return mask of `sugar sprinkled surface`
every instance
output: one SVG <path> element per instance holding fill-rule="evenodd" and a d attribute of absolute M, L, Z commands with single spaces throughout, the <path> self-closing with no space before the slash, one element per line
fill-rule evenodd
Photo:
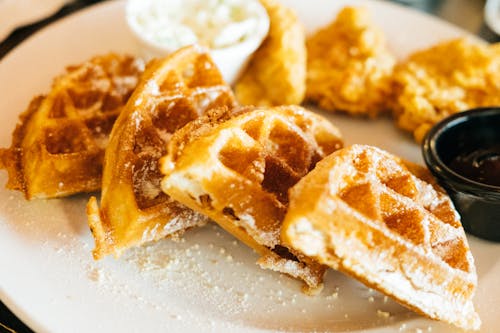
<path fill-rule="evenodd" d="M 38 247 L 40 254 L 39 262 L 57 263 L 62 271 L 56 273 L 41 269 L 40 273 L 52 277 L 51 283 L 65 290 L 79 290 L 61 297 L 48 294 L 49 306 L 58 309 L 62 307 L 82 307 L 82 312 L 89 302 L 103 308 L 100 324 L 105 327 L 105 314 L 115 311 L 118 316 L 128 317 L 140 310 L 158 322 L 154 327 L 182 328 L 187 324 L 200 330 L 208 328 L 217 331 L 244 327 L 256 330 L 294 330 L 341 331 L 354 328 L 359 329 L 382 328 L 394 325 L 396 332 L 400 327 L 402 321 L 418 317 L 380 294 L 337 272 L 329 271 L 326 276 L 325 287 L 320 295 L 312 297 L 300 293 L 301 283 L 284 275 L 260 268 L 256 263 L 259 256 L 214 224 L 190 230 L 177 240 L 167 239 L 127 251 L 119 258 L 107 257 L 100 261 L 94 261 L 90 255 L 94 245 L 85 220 L 84 209 L 87 196 L 77 196 L 69 200 L 25 201 L 19 194 L 11 194 L 3 197 L 2 208 L 9 220 L 22 222 L 14 223 L 2 221 L 0 231 L 27 238 Z M 380 316 L 377 310 L 390 313 L 390 317 Z M 106 304 L 115 304 L 117 308 L 107 309 Z M 40 216 L 51 216 L 51 219 L 41 221 Z M 409 330 L 427 325 L 408 326 Z"/>
<path fill-rule="evenodd" d="M 199 311 L 204 311 L 206 316 L 217 321 L 226 321 L 238 325 L 283 330 L 299 327 L 306 329 L 325 329 L 329 323 L 339 327 L 346 327 L 368 315 L 371 321 L 355 325 L 371 327 L 382 324 L 386 317 L 381 317 L 377 309 L 360 309 L 349 303 L 351 298 L 341 297 L 343 287 L 346 293 L 360 293 L 360 298 L 366 298 L 365 294 L 375 295 L 374 302 L 379 308 L 383 305 L 382 296 L 335 272 L 330 272 L 326 282 L 324 293 L 315 297 L 309 297 L 300 292 L 300 283 L 281 274 L 259 269 L 255 262 L 259 257 L 215 225 L 209 225 L 204 228 L 191 231 L 180 241 L 174 242 L 167 240 L 154 243 L 127 251 L 118 261 L 120 266 L 126 266 L 151 284 L 158 294 L 168 295 L 167 299 L 175 298 L 179 304 L 187 304 L 193 317 Z M 106 288 L 111 282 L 105 270 L 101 269 L 89 269 L 90 275 L 101 288 Z M 405 317 L 408 311 L 394 304 L 388 304 L 389 307 Z M 261 325 L 253 315 L 265 314 L 266 327 Z M 165 301 L 150 304 L 160 310 L 166 308 Z M 290 312 L 295 314 L 296 320 L 289 324 L 284 318 L 289 318 Z M 342 312 L 341 318 L 335 318 L 331 313 L 337 309 Z M 177 313 L 175 318 L 185 319 L 189 315 Z M 344 281 L 341 286 L 331 282 L 339 279 Z M 305 315 L 313 318 L 305 320 Z"/>

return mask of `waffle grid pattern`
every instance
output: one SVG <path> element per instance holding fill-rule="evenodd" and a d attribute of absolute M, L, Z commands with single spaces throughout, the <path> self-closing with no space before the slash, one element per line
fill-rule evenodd
<path fill-rule="evenodd" d="M 68 67 L 66 73 L 56 78 L 48 95 L 35 98 L 26 112 L 21 115 L 19 123 L 13 135 L 13 146 L 0 152 L 4 166 L 9 172 L 9 188 L 23 191 L 28 199 L 35 198 L 47 198 L 65 196 L 77 193 L 94 191 L 100 189 L 103 156 L 113 124 L 136 86 L 144 65 L 141 60 L 131 57 L 112 54 L 95 57 L 81 65 Z"/>
<path fill-rule="evenodd" d="M 325 268 L 301 254 L 282 245 L 280 238 L 281 223 L 288 206 L 288 190 L 322 158 L 342 146 L 340 134 L 328 121 L 299 107 L 289 106 L 270 108 L 254 108 L 248 107 L 243 110 L 234 110 L 235 115 L 227 121 L 212 120 L 213 124 L 200 124 L 197 129 L 189 128 L 193 141 L 186 140 L 187 133 L 177 132 L 170 142 L 169 153 L 162 161 L 162 172 L 167 175 L 162 184 L 163 190 L 193 209 L 207 215 L 263 256 L 257 262 L 263 267 L 283 272 L 303 280 L 313 289 L 320 285 Z"/>
<path fill-rule="evenodd" d="M 195 119 L 212 108 L 222 106 L 232 107 L 235 103 L 232 92 L 223 80 L 217 68 L 204 50 L 193 47 L 186 47 L 163 59 L 150 62 L 137 88 L 113 128 L 105 158 L 101 208 L 98 207 L 96 198 L 91 198 L 87 207 L 88 220 L 96 242 L 94 257 L 99 258 L 110 253 L 118 255 L 125 249 L 168 236 L 176 235 L 191 227 L 206 223 L 207 219 L 175 201 L 161 191 L 160 183 L 162 176 L 159 170 L 158 159 L 166 153 L 166 147 L 173 133 L 188 122 Z"/>

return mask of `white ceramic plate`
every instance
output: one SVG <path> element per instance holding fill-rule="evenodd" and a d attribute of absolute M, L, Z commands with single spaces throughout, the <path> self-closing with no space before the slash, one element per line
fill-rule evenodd
<path fill-rule="evenodd" d="M 108 258 L 95 263 L 91 256 L 93 240 L 86 224 L 85 207 L 87 194 L 67 199 L 25 201 L 20 193 L 0 189 L 0 299 L 37 332 L 222 332 L 294 331 L 433 332 L 455 332 L 455 327 L 425 319 L 333 270 L 328 272 L 323 293 L 315 298 L 300 293 L 300 283 L 285 276 L 258 268 L 254 263 L 258 256 L 216 226 L 189 231 L 182 242 L 167 240 L 129 251 L 120 259 Z M 47 27 L 19 46 L 0 62 L 0 146 L 7 147 L 18 116 L 26 107 L 33 96 L 47 91 L 54 76 L 62 72 L 66 65 L 80 62 L 94 55 L 110 51 L 135 53 L 135 47 L 124 23 L 124 2 L 106 2 L 89 8 Z M 392 49 L 400 57 L 417 48 L 466 33 L 450 25 L 411 10 L 384 2 L 363 2 L 369 7 L 377 23 L 385 30 Z M 479 273 L 479 286 L 475 301 L 483 322 L 483 332 L 493 332 L 497 328 L 500 305 L 500 261 L 498 257 L 500 246 L 469 237 Z M 343 133 L 347 143 L 363 143 L 376 145 L 414 161 L 421 162 L 419 147 L 406 135 L 396 130 L 388 119 L 370 121 L 341 116 L 330 116 Z M 310 31 L 332 19 L 340 6 L 359 2 L 322 0 L 310 1 L 283 1 L 295 8 Z M 0 172 L 0 186 L 6 183 L 6 172 Z"/>

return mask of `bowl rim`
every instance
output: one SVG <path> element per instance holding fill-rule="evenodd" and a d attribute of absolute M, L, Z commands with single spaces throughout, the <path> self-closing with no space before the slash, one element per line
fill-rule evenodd
<path fill-rule="evenodd" d="M 452 187 L 459 192 L 465 192 L 474 195 L 480 195 L 482 198 L 485 194 L 492 196 L 496 199 L 500 199 L 500 186 L 491 185 L 475 181 L 459 174 L 447 166 L 440 157 L 437 151 L 436 142 L 439 137 L 448 129 L 468 121 L 472 118 L 495 116 L 500 116 L 500 106 L 493 106 L 489 107 L 483 107 L 475 108 L 453 114 L 443 119 L 434 125 L 428 132 L 424 139 L 422 146 L 422 155 L 427 166 L 436 177 L 440 178 L 447 183 L 451 183 Z"/>

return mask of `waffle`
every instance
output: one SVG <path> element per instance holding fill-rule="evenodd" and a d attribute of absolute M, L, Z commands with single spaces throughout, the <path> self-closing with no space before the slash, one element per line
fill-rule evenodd
<path fill-rule="evenodd" d="M 191 208 L 208 216 L 261 255 L 258 264 L 262 267 L 285 273 L 302 280 L 306 283 L 304 290 L 311 293 L 320 289 L 325 267 L 306 257 L 299 251 L 289 250 L 280 243 L 281 223 L 288 205 L 288 189 L 310 170 L 324 156 L 341 147 L 342 143 L 338 130 L 327 120 L 297 106 L 262 108 L 249 107 L 232 110 L 231 114 L 220 110 L 188 125 L 173 135 L 168 148 L 168 154 L 160 161 L 162 173 L 166 175 L 162 182 L 162 191 Z"/>
<path fill-rule="evenodd" d="M 27 199 L 60 197 L 82 192 L 97 191 L 101 185 L 102 163 L 105 149 L 112 126 L 135 87 L 144 68 L 143 61 L 129 56 L 109 54 L 95 57 L 80 65 L 68 67 L 66 73 L 56 78 L 48 95 L 34 97 L 28 108 L 21 116 L 12 137 L 11 148 L 0 150 L 0 166 L 8 171 L 9 176 L 7 188 L 22 191 Z"/>
<path fill-rule="evenodd" d="M 494 106 L 500 105 L 500 82 L 498 78 L 500 74 L 500 43 L 488 45 L 464 38 L 443 41 L 426 49 L 415 52 L 397 66 L 394 72 L 394 85 L 393 89 L 396 102 L 393 108 L 397 126 L 412 133 L 417 142 L 421 142 L 430 128 L 436 123 L 449 115 L 472 108 Z"/>
<path fill-rule="evenodd" d="M 166 146 L 173 132 L 189 121 L 198 117 L 211 108 L 221 106 L 233 107 L 235 102 L 231 89 L 224 82 L 217 68 L 205 50 L 195 47 L 185 47 L 161 60 L 154 60 L 149 63 L 137 87 L 114 126 L 105 155 L 100 210 L 95 197 L 91 198 L 87 206 L 88 222 L 95 240 L 94 258 L 98 259 L 107 254 L 119 255 L 123 250 L 143 243 L 178 234 L 191 227 L 204 224 L 207 220 L 164 194 L 160 187 L 161 176 L 157 160 L 165 154 Z"/>
<path fill-rule="evenodd" d="M 363 7 L 345 7 L 332 23 L 316 32 L 307 39 L 307 84 L 306 99 L 316 103 L 323 109 L 331 111 L 343 111 L 355 115 L 367 115 L 372 117 L 389 110 L 388 102 L 391 96 L 391 77 L 396 58 L 387 49 L 383 32 L 373 24 L 367 10 Z"/>
<path fill-rule="evenodd" d="M 477 277 L 472 256 L 459 217 L 447 195 L 436 185 L 432 185 L 418 177 L 431 178 L 426 169 L 402 160 L 379 149 L 369 146 L 355 145 L 336 152 L 319 162 L 316 168 L 295 185 L 290 192 L 290 207 L 283 223 L 282 234 L 283 242 L 326 265 L 345 272 L 369 286 L 392 297 L 404 305 L 431 318 L 445 321 L 466 329 L 479 329 L 480 320 L 474 309 L 472 300 L 477 284 Z"/>

